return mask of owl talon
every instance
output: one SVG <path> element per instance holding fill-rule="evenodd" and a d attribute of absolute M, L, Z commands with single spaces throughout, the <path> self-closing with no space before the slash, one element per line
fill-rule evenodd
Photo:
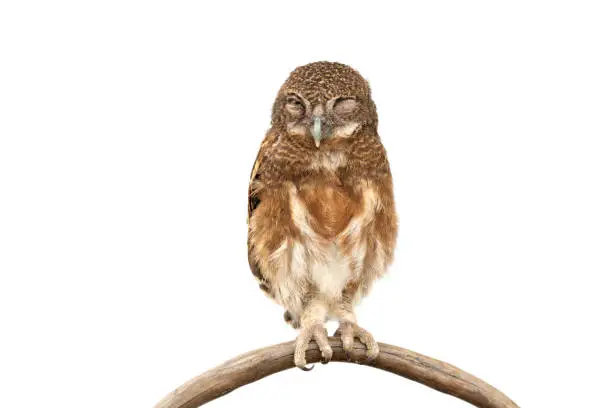
<path fill-rule="evenodd" d="M 299 369 L 306 372 L 311 371 L 313 368 L 314 370 L 314 364 L 310 365 L 312 366 L 305 366 L 307 365 L 302 366 L 298 366 Z"/>
<path fill-rule="evenodd" d="M 322 360 L 321 363 L 324 364 L 328 364 L 331 360 L 333 353 L 333 351 L 329 345 L 328 346 L 321 349 Z"/>
<path fill-rule="evenodd" d="M 379 346 L 370 333 L 353 322 L 345 321 L 340 324 L 337 331 L 340 335 L 347 358 L 347 361 L 355 360 L 355 354 L 353 348 L 354 342 L 354 338 L 358 338 L 366 347 L 366 359 L 365 364 L 372 364 L 378 356 L 379 352 Z"/>
<path fill-rule="evenodd" d="M 322 361 L 323 365 L 327 363 L 332 359 L 333 351 L 327 339 L 327 333 L 322 324 L 317 324 L 312 326 L 302 329 L 296 340 L 296 345 L 294 355 L 294 362 L 296 366 L 304 371 L 310 371 L 315 366 L 307 367 L 306 356 L 306 352 L 309 346 L 311 340 L 315 340 L 321 352 Z"/>

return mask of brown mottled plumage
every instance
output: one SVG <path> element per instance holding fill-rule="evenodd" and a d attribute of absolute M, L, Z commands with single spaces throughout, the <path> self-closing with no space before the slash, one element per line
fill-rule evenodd
<path fill-rule="evenodd" d="M 301 331 L 296 342 L 295 363 L 300 369 L 305 367 L 305 350 L 311 338 L 317 342 L 326 360 L 332 357 L 324 324 L 327 319 L 337 319 L 345 350 L 350 353 L 355 336 L 367 345 L 371 359 L 378 355 L 378 346 L 371 335 L 357 325 L 353 307 L 369 290 L 373 282 L 384 273 L 392 259 L 397 230 L 391 173 L 384 148 L 377 133 L 377 114 L 368 83 L 351 67 L 339 63 L 317 62 L 294 69 L 279 91 L 273 107 L 272 125 L 263 141 L 252 172 L 249 190 L 249 228 L 248 245 L 251 270 L 266 293 L 286 308 L 285 320 Z"/>

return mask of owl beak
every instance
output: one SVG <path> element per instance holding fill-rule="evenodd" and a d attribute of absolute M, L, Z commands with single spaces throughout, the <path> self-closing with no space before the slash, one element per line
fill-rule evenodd
<path fill-rule="evenodd" d="M 321 142 L 322 136 L 322 129 L 321 127 L 322 121 L 320 116 L 315 116 L 311 131 L 316 147 L 319 148 Z"/>

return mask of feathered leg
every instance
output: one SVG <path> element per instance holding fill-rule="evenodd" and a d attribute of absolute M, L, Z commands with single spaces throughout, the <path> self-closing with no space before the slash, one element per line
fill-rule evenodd
<path fill-rule="evenodd" d="M 314 298 L 309 302 L 300 318 L 300 322 L 302 328 L 296 340 L 296 346 L 294 356 L 294 362 L 297 367 L 305 371 L 313 369 L 306 367 L 306 354 L 310 341 L 314 339 L 321 351 L 323 359 L 323 363 L 328 363 L 331 359 L 333 351 L 328 341 L 327 332 L 324 326 L 327 317 L 328 307 L 326 303 L 320 299 Z"/>
<path fill-rule="evenodd" d="M 334 335 L 340 337 L 345 351 L 349 358 L 353 358 L 353 351 L 354 339 L 358 338 L 367 348 L 366 354 L 369 362 L 373 361 L 378 357 L 379 351 L 379 347 L 371 333 L 361 327 L 357 324 L 352 302 L 351 300 L 345 298 L 340 306 L 335 309 L 334 314 L 339 318 L 339 326 Z"/>

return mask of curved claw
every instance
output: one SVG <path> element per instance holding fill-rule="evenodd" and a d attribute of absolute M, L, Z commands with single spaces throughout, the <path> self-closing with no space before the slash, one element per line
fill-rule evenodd
<path fill-rule="evenodd" d="M 299 369 L 306 372 L 311 371 L 313 370 L 315 365 L 313 363 L 310 367 L 306 366 L 297 366 Z"/>
<path fill-rule="evenodd" d="M 367 331 L 356 324 L 356 323 L 346 321 L 341 323 L 337 332 L 339 332 L 348 361 L 352 360 L 354 356 L 353 350 L 354 338 L 358 338 L 366 347 L 366 354 L 367 358 L 364 363 L 370 365 L 377 359 L 379 352 L 379 347 L 371 334 Z"/>
<path fill-rule="evenodd" d="M 322 358 L 321 363 L 322 364 L 324 365 L 329 363 L 331 361 L 333 353 L 333 351 L 330 346 L 329 349 L 329 350 L 326 348 L 321 350 L 321 354 Z"/>
<path fill-rule="evenodd" d="M 325 364 L 331 360 L 333 352 L 328 340 L 326 331 L 322 324 L 318 324 L 302 329 L 296 340 L 296 346 L 294 354 L 294 362 L 296 366 L 304 371 L 308 371 L 312 370 L 312 367 L 308 368 L 306 365 L 306 350 L 308 349 L 310 341 L 314 339 L 320 349 L 322 358 L 322 363 Z"/>

